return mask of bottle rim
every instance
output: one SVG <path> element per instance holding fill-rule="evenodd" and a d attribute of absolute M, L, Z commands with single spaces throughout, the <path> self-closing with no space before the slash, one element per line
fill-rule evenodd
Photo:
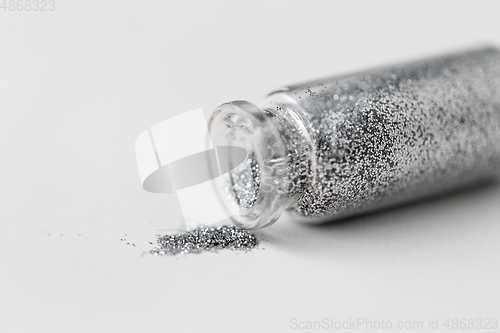
<path fill-rule="evenodd" d="M 230 215 L 233 222 L 239 226 L 248 229 L 257 229 L 272 225 L 281 215 L 284 209 L 294 200 L 288 196 L 276 174 L 277 165 L 286 165 L 286 156 L 285 147 L 278 129 L 273 122 L 273 115 L 246 101 L 233 101 L 219 106 L 214 112 L 209 123 L 209 130 L 215 147 L 220 146 L 239 146 L 247 150 L 247 162 L 255 159 L 259 175 L 244 183 L 245 188 L 257 189 L 257 193 L 243 191 L 244 195 L 256 195 L 251 205 L 248 200 L 238 200 L 237 193 L 233 182 L 229 187 L 227 182 L 216 182 L 216 191 L 223 205 Z M 230 167 L 228 174 L 234 176 L 236 168 Z"/>

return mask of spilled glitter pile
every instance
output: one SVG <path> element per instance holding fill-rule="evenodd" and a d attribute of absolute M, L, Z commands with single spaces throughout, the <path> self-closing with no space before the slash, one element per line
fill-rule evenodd
<path fill-rule="evenodd" d="M 150 253 L 156 255 L 169 255 L 193 253 L 200 253 L 206 251 L 216 251 L 222 249 L 242 250 L 247 251 L 255 248 L 258 244 L 258 240 L 247 230 L 231 225 L 225 225 L 227 226 L 209 227 L 202 226 L 184 233 L 172 235 L 158 236 L 157 245 Z"/>

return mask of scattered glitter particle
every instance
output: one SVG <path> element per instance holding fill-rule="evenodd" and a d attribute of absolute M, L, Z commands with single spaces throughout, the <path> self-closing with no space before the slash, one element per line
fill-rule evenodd
<path fill-rule="evenodd" d="M 158 236 L 157 245 L 150 253 L 156 255 L 173 255 L 181 253 L 200 253 L 204 251 L 215 251 L 223 249 L 242 250 L 247 251 L 253 249 L 258 245 L 258 241 L 248 230 L 242 229 L 236 226 L 230 225 L 229 226 L 207 227 L 202 226 L 184 233 L 172 235 Z"/>

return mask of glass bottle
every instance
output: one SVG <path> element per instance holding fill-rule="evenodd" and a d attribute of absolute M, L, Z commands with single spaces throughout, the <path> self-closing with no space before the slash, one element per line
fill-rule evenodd
<path fill-rule="evenodd" d="M 447 56 L 349 75 L 324 79 L 286 87 L 272 92 L 258 107 L 248 101 L 235 101 L 223 104 L 214 112 L 209 127 L 215 146 L 240 146 L 248 151 L 247 159 L 239 166 L 229 165 L 230 177 L 218 181 L 216 186 L 219 196 L 237 224 L 247 228 L 260 228 L 273 224 L 285 209 L 298 216 L 314 221 L 337 218 L 448 190 L 492 176 L 500 165 L 500 52 L 492 47 Z"/>

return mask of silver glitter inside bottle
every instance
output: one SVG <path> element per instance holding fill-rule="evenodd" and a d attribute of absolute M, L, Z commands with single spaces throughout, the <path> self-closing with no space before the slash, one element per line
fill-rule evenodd
<path fill-rule="evenodd" d="M 286 208 L 296 215 L 312 220 L 332 219 L 443 191 L 492 176 L 500 165 L 500 52 L 492 48 L 479 50 L 340 77 L 335 77 L 287 87 L 274 92 L 258 107 L 246 101 L 235 101 L 221 105 L 214 113 L 209 127 L 216 145 L 244 147 L 248 153 L 247 159 L 237 167 L 229 166 L 230 174 L 229 180 L 221 180 L 217 185 L 218 193 L 237 224 L 246 228 L 259 228 L 273 224 Z"/>

